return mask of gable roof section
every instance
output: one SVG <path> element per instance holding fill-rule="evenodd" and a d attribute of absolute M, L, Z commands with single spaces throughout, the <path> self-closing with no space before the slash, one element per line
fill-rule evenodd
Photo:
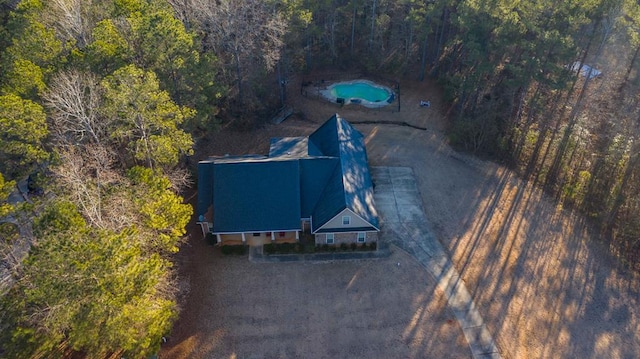
<path fill-rule="evenodd" d="M 300 182 L 301 204 L 301 212 L 302 218 L 310 218 L 326 187 L 329 180 L 333 174 L 339 162 L 338 158 L 332 157 L 315 157 L 315 158 L 300 159 Z"/>
<path fill-rule="evenodd" d="M 342 141 L 340 145 L 342 172 L 342 176 L 346 206 L 376 228 L 379 228 L 378 217 L 373 198 L 373 185 L 368 166 L 368 160 L 363 136 L 358 133 L 361 136 L 355 136 L 349 141 Z"/>
<path fill-rule="evenodd" d="M 214 167 L 212 162 L 203 161 L 198 163 L 198 194 L 196 214 L 197 214 L 199 220 L 204 216 L 213 202 L 213 175 Z"/>
<path fill-rule="evenodd" d="M 339 213 L 346 208 L 343 183 L 341 177 L 341 167 L 339 163 L 334 169 L 327 181 L 324 189 L 321 194 L 317 203 L 312 213 L 312 226 L 311 230 L 313 234 L 323 225 L 333 218 Z"/>
<path fill-rule="evenodd" d="M 298 158 L 307 156 L 308 150 L 308 137 L 282 137 L 280 138 L 271 138 L 270 145 L 269 156 L 270 158 L 281 157 L 285 157 Z"/>
<path fill-rule="evenodd" d="M 213 175 L 213 196 L 214 214 L 213 233 L 260 232 L 273 231 L 296 230 L 300 228 L 300 217 L 299 164 L 297 160 L 282 160 L 276 161 L 268 159 L 260 160 L 255 159 L 242 162 L 226 163 L 216 163 Z"/>
<path fill-rule="evenodd" d="M 319 151 L 321 155 L 328 156 L 339 157 L 338 126 L 340 117 L 336 114 L 328 120 L 309 136 L 309 143 L 313 144 Z"/>
<path fill-rule="evenodd" d="M 313 212 L 312 233 L 316 231 L 344 209 L 348 208 L 371 224 L 374 229 L 378 230 L 378 219 L 373 200 L 373 187 L 369 172 L 364 137 L 353 126 L 336 114 L 313 133 L 309 137 L 309 142 L 315 144 L 325 156 L 337 156 L 340 162 L 329 178 L 326 186 Z"/>
<path fill-rule="evenodd" d="M 267 157 L 260 155 L 243 155 L 241 156 L 233 156 L 211 157 L 198 163 L 198 196 L 196 212 L 199 221 L 203 215 L 205 215 L 213 203 L 214 181 L 214 176 L 215 164 L 224 163 L 247 162 L 257 160 L 265 160 Z"/>
<path fill-rule="evenodd" d="M 371 224 L 349 209 L 345 208 L 334 216 L 326 223 L 322 226 L 316 229 L 315 233 L 329 233 L 352 232 L 359 232 L 377 230 Z M 349 216 L 351 217 L 349 226 L 342 224 L 343 216 Z"/>

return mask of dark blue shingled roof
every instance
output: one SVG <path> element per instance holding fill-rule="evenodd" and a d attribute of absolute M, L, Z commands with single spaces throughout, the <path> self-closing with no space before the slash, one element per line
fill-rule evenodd
<path fill-rule="evenodd" d="M 213 202 L 213 177 L 214 167 L 212 163 L 206 162 L 198 162 L 198 196 L 196 213 L 200 221 L 200 216 L 202 216 L 206 213 Z"/>
<path fill-rule="evenodd" d="M 338 167 L 339 159 L 334 157 L 314 157 L 316 158 L 300 159 L 300 177 L 301 199 L 301 212 L 302 218 L 310 218 L 314 209 L 335 169 Z"/>
<path fill-rule="evenodd" d="M 234 232 L 254 232 L 295 230 L 300 228 L 300 204 L 299 165 L 297 160 L 281 161 L 250 161 L 244 162 L 215 164 L 214 177 L 214 214 L 213 233 Z"/>
<path fill-rule="evenodd" d="M 370 229 L 378 230 L 378 219 L 373 202 L 373 188 L 369 172 L 364 137 L 345 120 L 336 114 L 308 137 L 272 138 L 269 157 L 253 155 L 246 156 L 213 158 L 199 163 L 197 215 L 204 215 L 213 203 L 213 232 L 257 232 L 300 229 L 300 219 L 312 217 L 312 232 L 316 231 L 343 210 L 348 208 L 371 224 Z"/>
<path fill-rule="evenodd" d="M 335 168 L 328 180 L 324 189 L 312 213 L 312 232 L 315 232 L 319 228 L 346 208 L 346 203 L 342 178 L 341 164 L 338 164 Z"/>
<path fill-rule="evenodd" d="M 342 141 L 340 145 L 342 172 L 342 178 L 344 187 L 345 199 L 347 207 L 378 229 L 379 226 L 377 212 L 375 208 L 373 196 L 373 184 L 370 175 L 368 165 L 368 160 L 365 147 L 364 138 L 361 136 L 355 136 L 349 141 Z"/>
<path fill-rule="evenodd" d="M 373 188 L 369 172 L 364 137 L 353 126 L 336 114 L 313 133 L 309 137 L 309 142 L 315 144 L 325 156 L 335 156 L 339 158 L 340 165 L 332 174 L 328 180 L 327 185 L 313 211 L 312 231 L 314 232 L 347 207 L 370 223 L 374 228 L 378 229 L 378 219 L 373 200 Z"/>
<path fill-rule="evenodd" d="M 306 157 L 308 153 L 308 137 L 284 137 L 282 138 L 272 138 L 270 142 L 270 148 L 269 157 L 273 158 L 278 157 L 296 157 L 294 158 Z"/>
<path fill-rule="evenodd" d="M 199 218 L 205 214 L 213 203 L 213 186 L 215 163 L 234 163 L 268 159 L 266 156 L 258 155 L 228 156 L 216 157 L 211 157 L 198 163 L 198 198 L 196 212 Z"/>

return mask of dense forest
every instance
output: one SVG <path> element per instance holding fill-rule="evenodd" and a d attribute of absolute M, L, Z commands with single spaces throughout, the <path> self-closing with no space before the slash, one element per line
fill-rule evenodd
<path fill-rule="evenodd" d="M 143 357 L 155 352 L 177 316 L 175 277 L 172 261 L 193 211 L 180 195 L 193 184 L 186 163 L 196 141 L 223 123 L 235 121 L 251 126 L 282 105 L 281 80 L 319 69 L 354 70 L 438 82 L 447 104 L 451 145 L 504 163 L 543 188 L 562 205 L 580 211 L 600 230 L 621 262 L 637 269 L 640 265 L 640 68 L 640 6 L 636 0 L 507 1 L 503 0 L 33 0 L 0 0 L 0 216 L 14 219 L 0 225 L 1 251 L 12 279 L 0 298 L 0 353 L 10 357 L 126 356 Z M 9 202 L 9 195 L 25 178 L 33 195 L 28 202 Z M 12 250 L 26 235 L 31 248 L 25 261 L 11 257 Z"/>

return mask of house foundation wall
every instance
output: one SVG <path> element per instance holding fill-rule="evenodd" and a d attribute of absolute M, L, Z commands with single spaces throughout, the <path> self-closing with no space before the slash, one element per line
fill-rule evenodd
<path fill-rule="evenodd" d="M 357 240 L 358 233 L 363 233 L 361 232 L 343 232 L 339 233 L 334 233 L 334 245 L 339 245 L 343 243 L 349 244 L 354 243 L 358 243 Z M 378 238 L 378 232 L 374 231 L 369 232 L 365 232 L 366 235 L 364 243 L 368 243 L 377 242 Z M 321 233 L 319 234 L 315 234 L 315 244 L 318 245 L 326 244 L 326 233 Z"/>

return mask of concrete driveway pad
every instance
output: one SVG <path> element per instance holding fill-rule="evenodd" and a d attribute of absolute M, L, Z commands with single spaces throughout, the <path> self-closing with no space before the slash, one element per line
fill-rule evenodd
<path fill-rule="evenodd" d="M 427 270 L 437 280 L 438 286 L 445 294 L 449 306 L 461 326 L 474 358 L 501 358 L 494 341 L 473 301 L 472 296 L 466 288 L 451 260 L 431 231 L 421 203 L 421 198 L 411 167 L 373 167 L 371 171 L 374 183 L 376 184 L 374 196 L 382 222 L 387 228 L 383 228 L 383 233 L 392 233 L 391 242 L 414 256 Z"/>

